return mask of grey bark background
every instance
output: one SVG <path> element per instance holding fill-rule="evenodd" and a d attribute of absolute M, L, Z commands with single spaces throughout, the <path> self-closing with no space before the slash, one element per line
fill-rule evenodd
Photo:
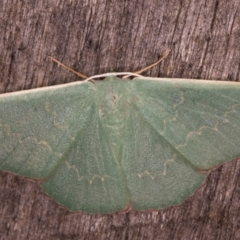
<path fill-rule="evenodd" d="M 211 1 L 199 0 L 99 0 L 55 0 L 51 1 L 19 0 L 2 0 L 0 12 L 0 68 L 1 72 L 0 93 L 60 84 L 80 80 L 77 76 L 53 63 L 47 56 L 53 56 L 62 62 L 90 76 L 96 74 L 114 71 L 134 71 L 157 60 L 168 47 L 172 50 L 171 55 L 158 66 L 146 72 L 144 76 L 210 79 L 236 81 L 240 81 L 240 0 L 215 0 Z M 0 172 L 0 239 L 147 239 L 240 239 L 240 160 L 234 160 L 217 168 L 209 174 L 206 184 L 180 206 L 172 207 L 159 211 L 117 213 L 106 215 L 72 214 L 47 196 L 35 181 L 8 173 Z"/>

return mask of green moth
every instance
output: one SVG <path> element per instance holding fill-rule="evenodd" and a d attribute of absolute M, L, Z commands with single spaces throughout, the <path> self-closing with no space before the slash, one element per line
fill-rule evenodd
<path fill-rule="evenodd" d="M 88 81 L 78 82 L 57 86 L 4 94 L 0 95 L 0 169 L 39 180 L 47 194 L 72 211 L 82 211 L 92 213 L 109 213 L 129 209 L 140 210 L 159 209 L 172 205 L 180 204 L 198 188 L 202 185 L 210 168 L 231 160 L 240 156 L 240 83 L 181 79 L 154 78 L 138 77 L 131 79 L 121 79 L 114 76 L 110 76 L 102 81 Z"/>

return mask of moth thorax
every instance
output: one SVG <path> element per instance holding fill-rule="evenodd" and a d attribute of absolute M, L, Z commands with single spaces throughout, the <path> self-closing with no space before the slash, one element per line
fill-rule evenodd
<path fill-rule="evenodd" d="M 100 105 L 99 106 L 99 117 L 101 120 L 101 124 L 102 122 L 109 143 L 116 157 L 119 158 L 121 157 L 122 146 L 124 139 L 126 122 L 126 118 L 128 115 L 128 108 L 127 99 L 122 98 L 122 96 L 117 96 L 119 95 L 111 93 L 105 98 L 106 100 Z"/>

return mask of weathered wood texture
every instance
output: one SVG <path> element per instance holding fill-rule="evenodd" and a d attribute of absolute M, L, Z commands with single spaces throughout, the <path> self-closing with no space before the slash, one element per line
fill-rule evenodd
<path fill-rule="evenodd" d="M 96 74 L 112 71 L 133 71 L 155 61 L 169 47 L 172 51 L 171 55 L 160 65 L 146 72 L 144 76 L 213 79 L 240 81 L 240 0 L 215 0 L 211 1 L 197 0 L 147 0 L 101 0 L 56 0 L 52 1 L 18 0 L 2 0 L 0 11 L 0 68 L 1 74 L 0 93 L 77 81 L 78 77 L 58 66 L 46 57 L 50 55 L 90 76 Z M 37 183 L 28 179 L 1 172 L 0 179 L 0 239 L 55 239 L 189 239 L 240 239 L 240 160 L 235 160 L 211 172 L 205 185 L 180 206 L 168 208 L 160 211 L 118 213 L 107 215 L 72 214 L 45 195 Z"/>

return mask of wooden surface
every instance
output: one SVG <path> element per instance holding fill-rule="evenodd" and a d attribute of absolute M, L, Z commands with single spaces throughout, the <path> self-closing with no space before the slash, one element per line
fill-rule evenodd
<path fill-rule="evenodd" d="M 51 55 L 66 64 L 90 76 L 96 74 L 115 71 L 133 71 L 155 62 L 168 47 L 172 50 L 171 55 L 158 66 L 146 72 L 144 76 L 190 78 L 240 81 L 240 1 L 236 0 L 205 1 L 201 0 L 147 0 L 133 0 L 129 1 L 115 0 L 90 1 L 86 0 L 55 0 L 51 1 L 17 0 L 2 0 L 0 12 L 0 68 L 1 74 L 0 93 L 23 90 L 80 80 L 78 77 L 53 63 L 47 56 Z M 240 239 L 240 160 L 235 160 L 216 169 L 210 173 L 206 184 L 180 206 L 172 207 L 159 211 L 118 213 L 107 215 L 72 214 L 47 196 L 35 181 L 1 172 L 0 177 L 0 239 L 49 239 L 53 240 L 64 239 L 178 239 Z"/>

